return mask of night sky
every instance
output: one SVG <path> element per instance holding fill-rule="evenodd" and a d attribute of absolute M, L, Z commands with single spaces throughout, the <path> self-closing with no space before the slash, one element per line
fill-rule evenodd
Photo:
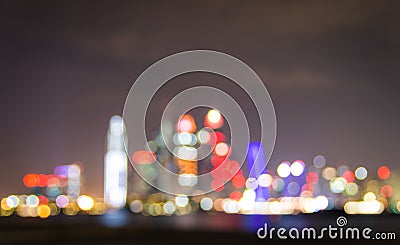
<path fill-rule="evenodd" d="M 363 163 L 374 171 L 378 164 L 385 163 L 400 170 L 400 111 L 399 81 L 400 61 L 400 1 L 269 1 L 246 3 L 242 1 L 199 1 L 195 3 L 165 1 L 141 3 L 116 1 L 0 1 L 0 111 L 1 115 L 0 128 L 0 195 L 28 192 L 21 181 L 25 173 L 51 173 L 55 166 L 79 160 L 85 164 L 85 192 L 97 196 L 103 196 L 103 159 L 108 121 L 112 115 L 122 113 L 125 98 L 134 80 L 150 65 L 161 58 L 182 51 L 196 49 L 210 49 L 228 53 L 244 61 L 256 71 L 267 87 L 275 105 L 278 127 L 276 147 L 269 166 L 274 167 L 279 161 L 303 159 L 309 164 L 315 155 L 323 154 L 332 165 L 344 160 L 351 168 Z M 176 85 L 176 93 L 181 89 Z"/>

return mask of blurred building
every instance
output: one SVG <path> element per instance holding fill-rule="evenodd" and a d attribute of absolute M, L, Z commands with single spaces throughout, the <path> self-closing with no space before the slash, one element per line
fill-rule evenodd
<path fill-rule="evenodd" d="M 127 139 L 125 131 L 125 126 L 121 117 L 119 116 L 113 116 L 110 120 L 107 136 L 106 152 L 104 162 L 105 166 L 104 177 L 104 201 L 108 208 L 113 209 L 119 209 L 125 206 L 127 193 L 127 177 L 128 165 L 127 156 L 125 152 L 125 144 L 127 144 Z"/>

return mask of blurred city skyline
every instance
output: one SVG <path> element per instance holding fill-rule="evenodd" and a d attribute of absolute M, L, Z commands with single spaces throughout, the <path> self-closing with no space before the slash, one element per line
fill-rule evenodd
<path fill-rule="evenodd" d="M 0 139 L 2 150 L 0 157 L 0 195 L 27 191 L 21 181 L 25 173 L 51 173 L 57 165 L 80 161 L 85 165 L 85 192 L 97 196 L 103 196 L 103 171 L 106 135 L 110 116 L 122 113 L 125 98 L 135 79 L 151 64 L 164 57 L 177 52 L 194 49 L 211 49 L 228 53 L 244 61 L 257 72 L 267 87 L 274 102 L 278 125 L 276 146 L 268 167 L 276 167 L 280 161 L 301 159 L 309 164 L 316 155 L 322 154 L 327 158 L 329 166 L 345 159 L 352 168 L 362 164 L 375 170 L 382 162 L 399 171 L 400 154 L 398 150 L 400 134 L 398 128 L 400 99 L 397 94 L 400 87 L 398 83 L 399 57 L 400 53 L 399 2 L 381 1 L 321 2 L 317 1 L 297 2 L 269 2 L 249 4 L 232 1 L 206 1 L 189 5 L 185 2 L 161 3 L 155 6 L 149 3 L 120 2 L 117 6 L 107 2 L 92 2 L 88 1 L 63 3 L 23 1 L 1 1 L 0 6 L 0 25 L 3 34 L 0 40 L 2 86 L 0 91 L 2 135 Z M 164 104 L 165 100 L 188 86 L 203 83 L 226 88 L 227 81 L 218 77 L 196 75 L 174 79 L 173 84 L 160 93 L 154 109 Z M 241 94 L 233 87 L 229 90 L 234 98 Z M 155 130 L 159 122 L 155 120 L 149 126 Z M 151 118 L 157 119 L 159 111 L 155 110 Z"/>

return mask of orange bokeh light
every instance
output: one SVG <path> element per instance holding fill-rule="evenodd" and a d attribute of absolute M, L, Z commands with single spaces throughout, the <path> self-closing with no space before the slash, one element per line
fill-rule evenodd
<path fill-rule="evenodd" d="M 35 174 L 26 174 L 23 179 L 23 182 L 25 186 L 29 188 L 34 187 L 35 187 L 39 184 L 40 180 L 39 176 Z"/>

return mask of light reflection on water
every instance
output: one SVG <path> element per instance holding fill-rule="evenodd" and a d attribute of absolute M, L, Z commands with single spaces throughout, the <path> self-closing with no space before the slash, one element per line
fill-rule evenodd
<path fill-rule="evenodd" d="M 129 219 L 129 214 L 127 210 L 118 210 L 120 211 L 116 211 L 108 213 L 102 216 L 101 217 L 101 223 L 107 227 L 116 228 L 125 226 L 128 223 Z"/>

